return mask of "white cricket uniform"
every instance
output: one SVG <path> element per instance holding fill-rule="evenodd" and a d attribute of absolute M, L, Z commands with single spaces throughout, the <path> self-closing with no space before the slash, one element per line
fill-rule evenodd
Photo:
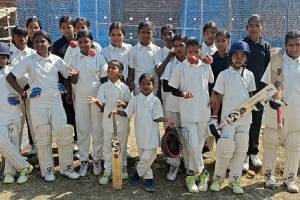
<path fill-rule="evenodd" d="M 19 142 L 17 146 L 21 147 L 22 138 L 25 119 L 27 120 L 27 124 L 29 127 L 30 132 L 32 136 L 33 141 L 34 140 L 34 136 L 32 124 L 31 119 L 30 110 L 29 101 L 27 98 L 25 101 L 21 101 L 21 105 L 20 103 L 22 115 L 21 120 L 20 133 L 18 137 L 19 138 Z M 11 57 L 10 56 L 12 69 L 13 68 L 22 60 L 26 57 L 31 55 L 35 53 L 35 50 L 32 49 L 26 46 L 26 47 L 23 51 L 18 49 L 13 43 L 10 47 Z M 29 80 L 28 74 L 25 74 L 24 76 L 17 80 L 18 84 L 23 88 L 28 84 L 28 78 Z"/>
<path fill-rule="evenodd" d="M 124 111 L 126 112 L 128 117 L 129 117 L 135 114 L 135 128 L 136 140 L 139 151 L 139 161 L 136 167 L 139 176 L 145 179 L 153 179 L 153 174 L 151 166 L 156 158 L 157 154 L 157 147 L 159 147 L 160 141 L 159 123 L 153 120 L 163 117 L 163 113 L 161 103 L 159 99 L 151 93 L 147 96 L 141 93 L 129 101 L 128 107 Z"/>
<path fill-rule="evenodd" d="M 155 86 L 154 93 L 155 95 L 157 90 L 158 84 L 158 77 L 155 71 L 155 55 L 160 49 L 161 48 L 152 43 L 148 46 L 144 46 L 140 43 L 137 43 L 129 52 L 129 67 L 133 69 L 134 69 L 134 81 L 135 85 L 134 94 L 136 95 L 140 93 L 139 83 L 139 79 L 141 75 L 145 73 L 149 73 L 153 75 L 155 78 Z"/>
<path fill-rule="evenodd" d="M 104 104 L 103 122 L 104 142 L 103 146 L 104 162 L 104 167 L 106 171 L 111 172 L 112 165 L 111 161 L 112 157 L 111 148 L 111 144 L 113 133 L 113 122 L 112 118 L 107 117 L 111 112 L 121 108 L 117 108 L 117 100 L 121 100 L 124 102 L 128 102 L 132 99 L 131 93 L 127 85 L 119 80 L 114 83 L 109 80 L 109 81 L 100 86 L 98 93 L 97 98 L 102 104 Z M 127 166 L 127 151 L 128 129 L 128 119 L 120 116 L 116 116 L 117 126 L 117 133 L 121 144 L 121 148 L 122 160 L 123 166 Z"/>
<path fill-rule="evenodd" d="M 0 71 L 0 88 L 1 92 L 0 99 L 0 154 L 4 156 L 8 162 L 5 163 L 5 167 L 4 174 L 8 172 L 14 173 L 14 168 L 19 170 L 30 165 L 21 157 L 19 152 L 18 141 L 18 137 L 20 125 L 21 116 L 20 105 L 13 106 L 15 105 L 9 105 L 8 98 L 12 96 L 19 96 L 15 90 L 10 86 L 6 80 L 6 76 L 10 73 L 10 67 L 6 65 Z"/>
<path fill-rule="evenodd" d="M 222 129 L 221 133 L 221 137 L 217 144 L 217 156 L 215 172 L 215 176 L 221 177 L 221 180 L 225 178 L 226 171 L 230 160 L 233 156 L 233 163 L 229 178 L 231 183 L 234 179 L 235 180 L 240 178 L 242 173 L 242 168 L 246 155 L 248 147 L 249 133 L 250 124 L 252 123 L 252 116 L 250 112 L 241 119 L 236 122 L 232 125 L 227 125 Z M 221 121 L 231 112 L 238 106 L 245 102 L 249 99 L 249 93 L 255 91 L 256 89 L 254 76 L 252 72 L 244 68 L 240 68 L 239 70 L 236 70 L 231 67 L 221 72 L 218 77 L 215 85 L 213 90 L 217 92 L 222 95 L 222 104 Z M 232 145 L 228 151 L 223 149 L 227 149 L 227 145 Z"/>
<path fill-rule="evenodd" d="M 188 157 L 185 162 L 187 169 L 192 170 L 196 173 L 198 173 L 202 171 L 204 167 L 202 156 L 202 150 L 207 133 L 206 128 L 207 123 L 210 117 L 211 111 L 209 105 L 208 107 L 209 100 L 208 83 L 213 83 L 214 79 L 213 73 L 210 65 L 204 63 L 199 60 L 199 64 L 191 64 L 185 59 L 173 72 L 169 81 L 169 85 L 173 87 L 178 89 L 183 92 L 192 92 L 193 97 L 189 99 L 179 98 L 179 109 L 180 115 L 181 125 L 189 130 L 189 140 L 187 146 L 187 153 Z"/>
<path fill-rule="evenodd" d="M 209 46 L 204 42 L 202 42 L 201 53 L 201 55 L 205 56 L 207 55 L 211 56 L 214 55 L 217 50 L 217 48 L 215 44 L 215 42 L 213 45 Z"/>
<path fill-rule="evenodd" d="M 93 159 L 96 161 L 100 159 L 101 151 L 102 153 L 103 142 L 102 119 L 103 115 L 100 110 L 95 104 L 91 104 L 87 102 L 87 97 L 92 96 L 96 97 L 98 91 L 101 84 L 100 79 L 107 76 L 107 65 L 103 55 L 97 52 L 96 56 L 85 56 L 80 52 L 75 54 L 70 64 L 72 66 L 79 71 L 79 75 L 78 82 L 72 85 L 72 89 L 73 93 L 75 114 L 76 126 L 77 131 L 78 135 L 78 143 L 80 159 L 82 161 L 88 161 L 88 158 L 91 140 L 92 137 Z"/>
<path fill-rule="evenodd" d="M 128 52 L 131 50 L 132 46 L 131 44 L 123 43 L 122 42 L 122 47 L 120 48 L 115 47 L 111 44 L 108 46 L 102 49 L 102 52 L 101 52 L 105 59 L 106 59 L 107 63 L 111 61 L 112 60 L 116 60 L 120 61 L 123 65 L 124 67 L 123 72 L 124 80 L 126 80 L 128 76 L 128 71 L 129 61 Z"/>
<path fill-rule="evenodd" d="M 300 82 L 300 57 L 293 59 L 286 54 L 283 54 L 283 65 L 282 69 L 283 75 L 283 83 L 284 99 L 288 106 L 282 106 L 282 109 L 284 121 L 283 129 L 279 130 L 277 127 L 277 117 L 276 111 L 271 108 L 267 104 L 265 111 L 265 131 L 263 140 L 264 152 L 263 168 L 262 173 L 265 174 L 269 173 L 275 175 L 276 157 L 276 151 L 282 143 L 286 151 L 284 170 L 283 178 L 297 178 L 298 162 L 300 155 L 300 100 L 300 90 L 299 86 Z M 262 82 L 271 83 L 271 64 L 269 64 L 262 78 Z"/>

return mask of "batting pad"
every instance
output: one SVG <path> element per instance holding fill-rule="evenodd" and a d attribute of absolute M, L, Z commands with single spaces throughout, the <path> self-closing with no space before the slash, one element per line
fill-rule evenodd
<path fill-rule="evenodd" d="M 56 136 L 56 140 L 58 148 L 59 159 L 60 173 L 64 173 L 65 169 L 69 167 L 71 167 L 73 170 L 73 133 L 74 131 L 72 126 L 70 125 L 66 125 L 66 126 L 57 130 Z"/>
<path fill-rule="evenodd" d="M 235 142 L 231 139 L 224 138 L 220 138 L 217 143 L 216 148 L 216 163 L 215 167 L 214 176 L 215 178 L 219 177 L 222 181 L 224 180 L 226 175 L 226 171 L 228 167 L 230 161 L 233 156 L 235 148 Z"/>
<path fill-rule="evenodd" d="M 279 136 L 276 130 L 271 128 L 267 128 L 267 126 L 264 131 L 263 138 L 263 160 L 262 171 L 262 175 L 267 175 L 268 173 L 272 173 L 270 174 L 275 175 L 276 159 L 277 148 L 279 147 Z"/>
<path fill-rule="evenodd" d="M 54 165 L 52 155 L 52 145 L 51 147 L 52 139 L 52 134 L 50 125 L 41 125 L 43 126 L 38 126 L 35 132 L 35 136 L 36 144 L 38 152 L 38 156 L 41 174 L 42 177 L 44 177 L 46 172 L 47 172 L 47 168 L 52 167 L 50 168 L 54 169 Z"/>
<path fill-rule="evenodd" d="M 287 134 L 287 137 L 285 142 L 286 154 L 285 158 L 286 158 L 285 162 L 284 163 L 284 171 L 283 178 L 286 178 L 292 176 L 297 179 L 298 164 L 300 153 L 300 132 L 298 131 L 296 132 L 291 132 Z"/>
<path fill-rule="evenodd" d="M 232 170 L 230 172 L 229 180 L 230 184 L 233 180 L 236 180 L 236 176 L 238 178 L 240 178 L 242 174 L 242 169 L 246 156 L 248 148 L 248 145 L 249 137 L 248 133 L 236 133 L 235 136 L 235 152 L 233 158 L 232 166 Z"/>

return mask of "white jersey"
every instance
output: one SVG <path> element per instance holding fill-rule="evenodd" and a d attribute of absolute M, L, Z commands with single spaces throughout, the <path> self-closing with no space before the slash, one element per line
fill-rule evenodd
<path fill-rule="evenodd" d="M 66 63 L 70 65 L 72 60 L 73 60 L 75 55 L 79 53 L 80 53 L 80 49 L 78 45 L 76 46 L 78 47 L 73 48 L 69 45 L 63 59 Z M 101 53 L 102 48 L 101 45 L 94 41 L 93 40 L 93 44 L 95 48 L 97 53 Z"/>
<path fill-rule="evenodd" d="M 299 88 L 300 82 L 300 57 L 293 59 L 288 56 L 289 55 L 283 54 L 283 66 L 282 70 L 283 72 L 283 84 L 284 98 L 288 106 L 283 106 L 283 116 L 285 120 L 284 123 L 287 128 L 289 132 L 292 131 L 299 131 L 300 129 L 300 86 Z M 277 118 L 276 111 L 272 109 L 268 106 L 266 106 L 265 115 L 266 113 L 265 122 L 267 127 L 272 128 L 277 128 Z M 269 64 L 262 78 L 262 82 L 271 83 L 271 64 Z"/>
<path fill-rule="evenodd" d="M 235 109 L 240 105 L 245 102 L 249 99 L 249 92 L 252 92 L 256 90 L 255 81 L 253 73 L 247 69 L 242 69 L 236 70 L 231 67 L 220 73 L 217 79 L 213 90 L 224 96 L 222 97 L 222 107 L 221 120 L 224 120 L 224 117 Z M 236 122 L 235 121 L 235 125 L 244 125 L 251 124 L 252 120 L 252 115 L 253 114 L 249 113 L 241 119 Z"/>
<path fill-rule="evenodd" d="M 17 92 L 12 88 L 6 80 L 6 76 L 10 73 L 10 67 L 6 65 L 1 69 L 0 70 L 0 88 L 1 92 L 0 97 L 0 126 L 6 126 L 12 123 L 19 123 L 21 118 L 21 114 L 19 105 L 13 106 L 15 105 L 10 105 L 8 101 L 8 98 L 12 96 L 19 96 Z"/>
<path fill-rule="evenodd" d="M 129 61 L 128 52 L 131 50 L 132 46 L 131 44 L 123 43 L 122 42 L 122 47 L 120 48 L 115 47 L 111 44 L 108 46 L 102 49 L 102 53 L 108 64 L 111 60 L 116 60 L 120 61 L 123 65 L 124 66 L 123 75 L 125 80 L 127 79 L 128 75 L 128 71 Z"/>
<path fill-rule="evenodd" d="M 55 55 L 51 54 L 46 58 L 44 58 L 37 54 L 32 55 L 25 58 L 18 64 L 12 69 L 12 73 L 16 76 L 17 80 L 26 74 L 30 75 L 28 81 L 31 89 L 36 87 L 40 87 L 42 91 L 41 90 L 41 95 L 35 98 L 30 99 L 31 108 L 47 108 L 52 105 L 62 104 L 61 95 L 58 89 L 58 71 L 66 78 L 68 77 L 68 72 L 69 70 L 64 61 L 59 57 Z"/>
<path fill-rule="evenodd" d="M 161 48 L 152 43 L 148 46 L 144 46 L 139 43 L 133 47 L 129 53 L 129 67 L 134 69 L 135 71 L 135 79 L 134 77 L 135 88 L 139 89 L 139 85 L 138 81 L 141 75 L 145 73 L 151 73 L 156 79 L 156 85 L 158 82 L 158 77 L 155 71 L 155 55 L 160 49 Z"/>
<path fill-rule="evenodd" d="M 214 55 L 217 50 L 217 48 L 215 44 L 215 42 L 213 45 L 209 46 L 206 46 L 208 45 L 204 42 L 202 42 L 201 54 L 204 56 L 209 55 L 211 56 Z"/>
<path fill-rule="evenodd" d="M 159 99 L 151 93 L 147 96 L 145 96 L 141 93 L 131 99 L 127 107 L 124 111 L 126 112 L 129 117 L 135 114 L 135 131 L 137 144 L 139 149 L 153 149 L 158 147 L 160 142 L 159 123 L 153 120 L 163 117 L 163 113 L 161 103 Z"/>
<path fill-rule="evenodd" d="M 175 112 L 179 112 L 179 103 L 180 97 L 173 96 L 171 92 L 164 92 L 166 96 L 165 97 L 165 101 L 164 105 L 165 111 Z M 167 64 L 167 65 L 163 73 L 160 78 L 162 80 L 164 80 L 169 81 L 173 72 L 176 69 L 174 68 L 180 67 L 180 66 L 182 62 L 180 61 L 175 57 Z"/>
<path fill-rule="evenodd" d="M 87 96 L 97 96 L 98 90 L 101 84 L 100 79 L 107 76 L 107 65 L 106 61 L 103 56 L 103 55 L 97 52 L 95 56 L 88 56 L 84 55 L 80 52 L 73 56 L 73 58 L 70 64 L 72 66 L 79 71 L 79 76 L 78 81 L 76 84 L 72 84 L 73 98 L 74 96 L 75 103 L 87 103 Z"/>
<path fill-rule="evenodd" d="M 209 105 L 208 107 L 209 100 L 208 83 L 214 83 L 214 78 L 213 73 L 210 65 L 203 63 L 200 59 L 198 64 L 189 64 L 188 60 L 184 60 L 173 72 L 169 81 L 170 86 L 178 89 L 183 92 L 192 92 L 193 97 L 189 99 L 180 98 L 179 103 L 179 108 L 180 112 L 181 122 L 206 122 L 209 120 L 211 112 Z"/>
<path fill-rule="evenodd" d="M 102 104 L 105 104 L 104 108 L 103 121 L 103 128 L 104 132 L 113 132 L 113 125 L 112 118 L 107 117 L 111 112 L 121 108 L 117 108 L 117 100 L 121 100 L 128 103 L 131 99 L 132 98 L 131 93 L 127 85 L 120 81 L 120 80 L 114 83 L 109 80 L 109 81 L 100 86 L 98 93 L 97 98 Z M 127 131 L 128 127 L 128 119 L 123 117 L 117 116 L 117 126 L 118 132 Z"/>
<path fill-rule="evenodd" d="M 171 51 L 173 50 L 166 47 L 164 47 L 160 49 L 155 55 L 155 65 L 157 66 L 163 63 L 163 62 L 168 55 L 170 51 Z"/>

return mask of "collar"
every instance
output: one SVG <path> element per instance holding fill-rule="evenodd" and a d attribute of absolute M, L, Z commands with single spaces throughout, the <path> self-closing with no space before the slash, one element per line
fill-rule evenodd
<path fill-rule="evenodd" d="M 53 64 L 53 56 L 49 51 L 49 56 L 46 58 L 42 57 L 37 53 L 36 52 L 35 56 L 39 62 L 41 60 L 48 62 L 51 62 L 49 63 Z"/>
<path fill-rule="evenodd" d="M 300 64 L 300 56 L 295 59 L 294 59 L 290 57 L 285 53 L 284 53 L 283 57 L 286 61 L 291 62 L 295 62 L 299 64 Z"/>
<path fill-rule="evenodd" d="M 231 65 L 230 65 L 229 69 L 234 71 L 237 72 L 241 72 L 243 68 L 244 67 L 240 67 L 239 70 L 234 69 Z"/>
<path fill-rule="evenodd" d="M 149 95 L 145 96 L 142 92 L 140 94 L 142 98 L 146 100 L 150 100 L 152 98 L 153 94 L 153 93 L 152 91 Z"/>
<path fill-rule="evenodd" d="M 121 44 L 123 45 L 119 48 L 116 47 L 111 44 L 109 46 L 110 49 L 114 50 L 118 50 L 123 49 L 121 50 L 126 49 L 125 44 L 123 43 Z"/>
<path fill-rule="evenodd" d="M 140 48 L 148 48 L 152 50 L 154 50 L 154 44 L 151 42 L 147 47 L 142 45 L 140 42 L 138 42 L 137 47 Z"/>
<path fill-rule="evenodd" d="M 108 80 L 108 83 L 118 87 L 120 87 L 122 83 L 122 82 L 119 78 L 119 80 L 113 83 L 111 80 Z"/>
<path fill-rule="evenodd" d="M 247 43 L 256 44 L 264 45 L 264 41 L 261 36 L 258 40 L 258 41 L 255 42 L 251 40 L 249 36 L 248 36 L 243 40 L 247 42 Z"/>
<path fill-rule="evenodd" d="M 17 48 L 13 43 L 10 48 L 12 53 L 16 53 L 19 52 L 17 53 L 28 54 L 30 51 L 30 49 L 27 45 L 24 50 L 21 50 Z"/>
<path fill-rule="evenodd" d="M 186 59 L 182 62 L 184 63 L 188 66 L 195 68 L 197 68 L 201 66 L 202 65 L 207 65 L 199 59 L 199 60 L 198 64 L 192 64 L 187 60 L 189 59 Z M 180 62 L 179 59 L 178 61 Z"/>

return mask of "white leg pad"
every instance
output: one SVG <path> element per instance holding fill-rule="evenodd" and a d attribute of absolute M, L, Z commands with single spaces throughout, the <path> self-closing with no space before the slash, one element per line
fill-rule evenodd
<path fill-rule="evenodd" d="M 294 177 L 292 178 L 297 178 L 298 164 L 300 153 L 300 133 L 299 131 L 297 132 L 289 132 L 287 135 L 287 137 L 284 145 L 286 149 L 286 153 L 284 167 L 284 171 L 283 178 Z"/>
<path fill-rule="evenodd" d="M 231 139 L 224 138 L 220 138 L 217 143 L 216 148 L 216 163 L 215 167 L 214 176 L 215 178 L 219 178 L 222 180 L 224 180 L 226 175 L 226 171 L 228 167 L 229 163 L 233 156 L 235 148 L 235 142 Z"/>
<path fill-rule="evenodd" d="M 10 124 L 8 127 L 8 137 L 12 144 L 16 146 L 15 147 L 19 150 L 17 151 L 20 152 L 19 149 L 20 144 L 19 141 L 20 141 L 19 138 L 20 129 L 19 131 L 19 125 L 15 124 Z M 5 175 L 8 171 L 9 172 L 15 173 L 15 170 L 12 165 L 8 162 L 5 163 L 4 173 Z"/>
<path fill-rule="evenodd" d="M 240 178 L 242 174 L 242 169 L 246 156 L 248 148 L 249 135 L 247 133 L 243 133 L 237 132 L 235 135 L 235 152 L 233 158 L 232 165 L 232 169 L 230 172 L 229 180 L 230 184 L 233 180 L 236 180 Z"/>
<path fill-rule="evenodd" d="M 47 170 L 47 168 L 52 167 L 50 168 L 54 169 L 54 165 L 52 155 L 52 133 L 50 125 L 43 125 L 37 127 L 35 133 L 36 147 L 37 145 L 39 164 L 40 166 L 41 176 L 44 177 Z"/>
<path fill-rule="evenodd" d="M 69 168 L 73 169 L 74 168 L 73 163 L 73 133 L 74 131 L 72 126 L 70 125 L 66 125 L 65 127 L 61 128 L 56 131 L 56 140 L 58 148 L 59 159 L 60 173 L 63 174 L 65 170 L 65 169 Z"/>

